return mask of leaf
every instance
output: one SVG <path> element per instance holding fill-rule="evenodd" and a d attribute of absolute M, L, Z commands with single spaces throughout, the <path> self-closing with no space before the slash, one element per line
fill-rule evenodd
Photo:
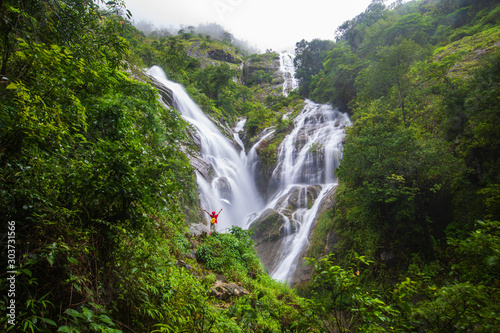
<path fill-rule="evenodd" d="M 114 324 L 110 318 L 106 315 L 100 315 L 99 318 L 100 320 L 109 325 L 114 326 Z"/>
<path fill-rule="evenodd" d="M 68 260 L 69 262 L 76 265 L 78 264 L 78 260 L 72 257 L 69 257 Z"/>
<path fill-rule="evenodd" d="M 6 88 L 7 89 L 17 89 L 18 87 L 15 83 L 11 82 Z"/>
<path fill-rule="evenodd" d="M 57 323 L 54 321 L 48 318 L 41 318 L 44 322 L 48 324 L 53 326 L 57 326 Z"/>
<path fill-rule="evenodd" d="M 64 312 L 64 313 L 69 315 L 73 317 L 74 318 L 82 317 L 81 316 L 81 314 L 77 311 L 73 309 L 66 309 Z"/>
<path fill-rule="evenodd" d="M 31 270 L 27 269 L 21 269 L 20 271 L 26 274 L 30 277 L 32 276 L 32 274 Z"/>
<path fill-rule="evenodd" d="M 48 263 L 49 261 L 50 266 L 54 266 L 53 265 L 55 261 L 54 255 L 53 252 L 51 252 L 46 256 Z"/>

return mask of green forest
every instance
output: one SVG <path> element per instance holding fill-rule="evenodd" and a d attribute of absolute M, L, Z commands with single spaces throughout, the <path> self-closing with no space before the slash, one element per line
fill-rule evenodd
<path fill-rule="evenodd" d="M 196 27 L 186 27 L 174 33 L 159 30 L 146 33 L 135 28 L 125 1 L 63 0 L 0 0 L 0 238 L 2 245 L 0 279 L 0 331 L 13 332 L 500 332 L 500 4 L 495 0 L 421 0 L 388 2 L 373 0 L 366 10 L 338 27 L 330 40 L 298 40 L 295 51 L 295 64 L 300 87 L 285 98 L 273 64 L 279 55 L 271 50 L 258 55 L 223 30 L 216 36 L 198 32 Z M 346 131 L 342 161 L 335 172 L 339 181 L 332 208 L 321 215 L 312 235 L 306 261 L 315 271 L 309 282 L 291 286 L 271 279 L 254 249 L 253 231 L 234 227 L 225 233 L 192 235 L 188 225 L 203 222 L 194 170 L 187 155 L 196 149 L 190 126 L 175 109 L 162 104 L 144 69 L 159 64 L 171 79 L 182 84 L 206 114 L 217 123 L 233 127 L 238 119 L 246 118 L 244 141 L 249 145 L 265 128 L 274 127 L 276 135 L 257 149 L 263 168 L 263 184 L 272 174 L 279 144 L 293 128 L 293 119 L 302 109 L 305 99 L 328 104 L 348 113 L 353 123 Z"/>

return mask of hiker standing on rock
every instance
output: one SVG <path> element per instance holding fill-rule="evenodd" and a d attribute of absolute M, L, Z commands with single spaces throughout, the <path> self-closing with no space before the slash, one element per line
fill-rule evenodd
<path fill-rule="evenodd" d="M 204 210 L 210 217 L 211 218 L 210 223 L 211 223 L 210 230 L 210 234 L 212 234 L 212 231 L 215 231 L 215 225 L 217 222 L 217 218 L 220 213 L 222 210 L 221 208 L 220 211 L 216 214 L 214 210 L 212 213 L 210 213 L 206 210 Z"/>

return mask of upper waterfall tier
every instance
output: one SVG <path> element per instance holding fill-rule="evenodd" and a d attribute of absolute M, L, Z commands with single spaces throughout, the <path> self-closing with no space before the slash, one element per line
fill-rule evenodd
<path fill-rule="evenodd" d="M 342 145 L 341 143 L 344 136 L 344 128 L 350 124 L 350 120 L 346 114 L 333 109 L 330 105 L 317 104 L 311 101 L 306 101 L 306 105 L 300 115 L 296 117 L 293 130 L 283 141 L 279 148 L 278 155 L 278 164 L 273 173 L 273 179 L 278 182 L 282 188 L 292 184 L 327 184 L 335 182 L 334 170 L 340 162 Z"/>
<path fill-rule="evenodd" d="M 299 84 L 298 80 L 295 77 L 294 55 L 287 52 L 280 53 L 280 70 L 283 74 L 284 78 L 283 89 L 283 95 L 287 96 L 292 91 L 298 88 Z"/>

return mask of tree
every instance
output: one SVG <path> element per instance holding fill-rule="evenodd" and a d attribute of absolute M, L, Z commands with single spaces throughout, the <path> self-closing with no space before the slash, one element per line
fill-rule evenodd
<path fill-rule="evenodd" d="M 313 77 L 311 84 L 311 98 L 319 102 L 328 102 L 339 106 L 344 109 L 348 108 L 348 104 L 356 97 L 356 90 L 354 85 L 356 77 L 363 68 L 363 64 L 357 55 L 352 52 L 348 45 L 341 42 L 337 42 L 334 47 L 325 58 L 323 70 Z"/>
<path fill-rule="evenodd" d="M 396 43 L 398 39 L 403 39 L 410 40 L 418 44 L 423 45 L 428 44 L 430 38 L 435 31 L 422 15 L 418 13 L 412 13 L 398 18 L 394 24 L 385 31 L 385 37 L 387 45 L 390 45 Z"/>
<path fill-rule="evenodd" d="M 314 39 L 310 42 L 303 40 L 297 43 L 296 44 L 294 63 L 296 67 L 296 78 L 300 80 L 300 86 L 299 90 L 302 95 L 307 97 L 310 93 L 310 84 L 313 76 L 319 73 L 322 68 L 324 60 L 328 51 L 332 50 L 334 43 L 327 40 Z"/>
<path fill-rule="evenodd" d="M 344 205 L 349 208 L 345 215 L 339 214 L 339 219 L 343 219 L 341 229 L 353 238 L 358 240 L 368 237 L 391 253 L 398 253 L 405 257 L 410 251 L 431 259 L 434 255 L 434 247 L 432 237 L 431 222 L 435 231 L 439 232 L 448 222 L 445 217 L 433 214 L 429 206 L 430 199 L 437 193 L 449 189 L 454 180 L 463 170 L 463 163 L 453 156 L 451 147 L 435 139 L 429 134 L 420 134 L 417 128 L 404 128 L 401 122 L 401 114 L 387 108 L 381 100 L 365 108 L 362 114 L 354 113 L 354 125 L 347 130 L 347 137 L 344 146 L 343 159 L 335 173 L 345 188 L 339 200 Z M 372 255 L 363 241 L 353 245 L 355 251 L 362 252 L 368 255 Z M 355 230 L 358 223 L 363 223 L 363 228 Z M 378 245 L 370 244 L 376 249 Z"/>
<path fill-rule="evenodd" d="M 207 67 L 203 70 L 199 71 L 196 76 L 198 88 L 206 94 L 210 98 L 218 100 L 223 89 L 227 87 L 236 75 L 236 71 L 230 67 L 227 63 L 224 63 L 220 65 L 212 65 Z"/>
<path fill-rule="evenodd" d="M 372 0 L 371 4 L 367 8 L 364 12 L 360 14 L 353 19 L 345 22 L 336 29 L 336 37 L 337 41 L 346 41 L 351 48 L 352 52 L 358 55 L 361 59 L 365 59 L 361 51 L 362 45 L 364 42 L 366 34 L 366 29 L 370 27 L 385 17 L 387 13 L 387 9 L 382 0 Z"/>
<path fill-rule="evenodd" d="M 159 105 L 157 92 L 148 85 L 131 79 L 126 71 L 127 42 L 120 35 L 121 19 L 100 10 L 94 1 L 42 1 L 2 1 L 0 28 L 7 43 L 1 45 L 2 79 L 0 118 L 0 178 L 2 182 L 0 193 L 1 225 L 7 225 L 7 221 L 16 221 L 17 255 L 15 265 L 18 270 L 16 301 L 19 310 L 15 326 L 9 326 L 10 330 L 53 331 L 63 310 L 78 317 L 75 304 L 85 312 L 89 303 L 98 303 L 102 294 L 102 286 L 108 285 L 111 276 L 115 276 L 117 245 L 122 234 L 141 234 L 152 221 L 168 221 L 173 226 L 182 224 L 181 201 L 188 200 L 187 187 L 182 188 L 181 183 L 193 184 L 192 171 L 185 156 L 180 149 L 180 142 L 185 140 L 185 124 L 177 112 Z M 115 326 L 109 318 L 101 323 L 102 316 L 95 316 L 101 328 Z M 1 329 L 7 329 L 6 321 L 0 320 Z M 112 9 L 119 2 L 109 2 Z"/>
<path fill-rule="evenodd" d="M 356 81 L 356 86 L 362 99 L 374 99 L 388 94 L 392 90 L 396 96 L 398 104 L 402 111 L 404 125 L 407 129 L 409 126 L 405 103 L 406 100 L 416 86 L 420 85 L 422 82 L 411 82 L 410 70 L 415 63 L 424 59 L 428 54 L 427 49 L 412 41 L 404 39 L 398 39 L 395 44 L 383 47 L 377 52 L 377 60 L 371 63 L 370 66 L 362 71 Z"/>

